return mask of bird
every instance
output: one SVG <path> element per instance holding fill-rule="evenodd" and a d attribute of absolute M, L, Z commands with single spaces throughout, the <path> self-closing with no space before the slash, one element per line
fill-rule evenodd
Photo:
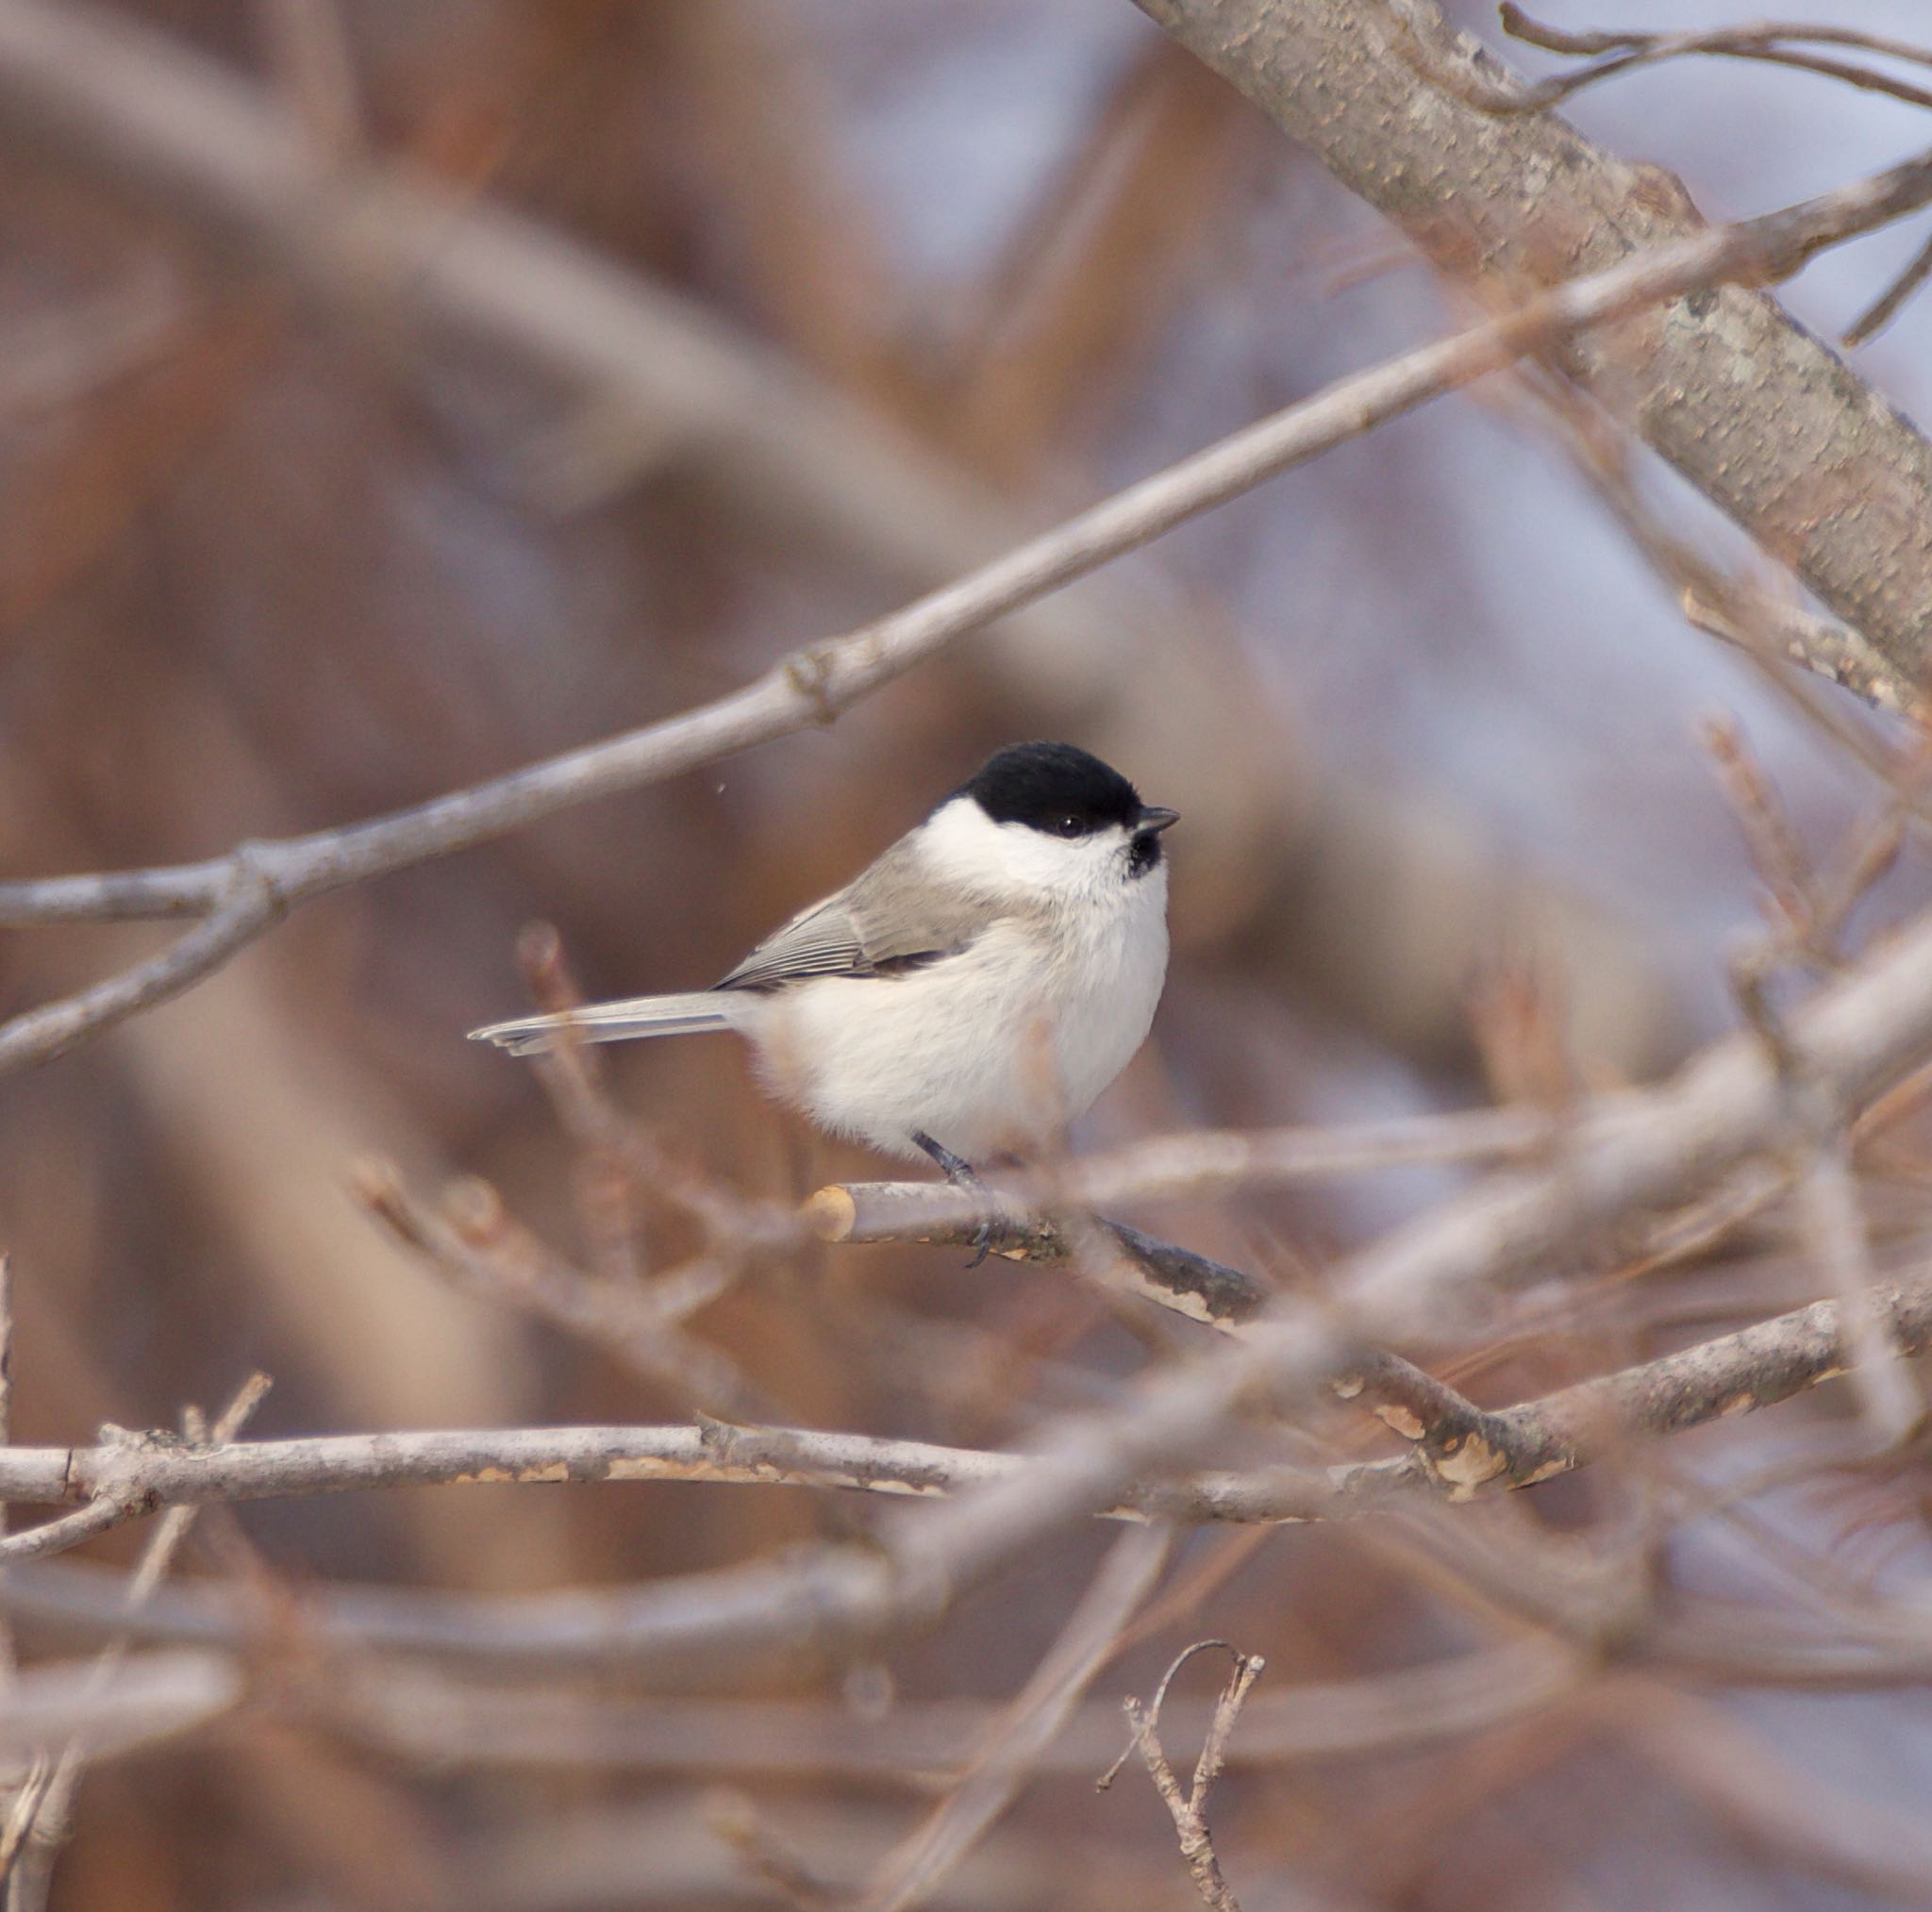
<path fill-rule="evenodd" d="M 905 1159 L 929 1158 L 952 1182 L 981 1187 L 974 1164 L 1021 1156 L 1085 1112 L 1145 1040 L 1164 985 L 1169 951 L 1164 833 L 1179 819 L 1176 810 L 1144 803 L 1128 778 L 1086 750 L 1066 742 L 1026 741 L 1003 747 L 842 889 L 795 914 L 707 990 L 641 996 L 492 1023 L 471 1034 L 518 1055 L 558 1046 L 732 1029 L 749 1041 L 763 1086 L 826 1131 Z"/>

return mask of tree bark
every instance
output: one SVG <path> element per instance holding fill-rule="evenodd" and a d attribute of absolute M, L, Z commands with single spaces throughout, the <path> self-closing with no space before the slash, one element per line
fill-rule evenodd
<path fill-rule="evenodd" d="M 1703 223 L 1678 181 L 1658 168 L 1630 164 L 1594 146 L 1554 112 L 1501 113 L 1480 104 L 1516 86 L 1513 75 L 1444 20 L 1434 0 L 1136 0 L 1136 4 L 1394 223 L 1443 271 L 1517 291 L 1610 264 L 1634 249 L 1694 230 Z M 1915 681 L 1924 678 L 1932 637 L 1932 441 L 1768 294 L 1733 287 L 1693 294 L 1574 342 L 1561 362 L 1591 392 Z"/>

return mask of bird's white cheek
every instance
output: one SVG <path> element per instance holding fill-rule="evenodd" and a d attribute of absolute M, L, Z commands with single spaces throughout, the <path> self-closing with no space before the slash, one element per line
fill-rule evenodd
<path fill-rule="evenodd" d="M 970 800 L 957 799 L 939 809 L 924 827 L 922 852 L 933 874 L 975 895 L 1073 898 L 1091 893 L 1120 880 L 1125 867 L 1120 831 L 1086 838 L 1065 840 L 1016 823 L 994 823 Z"/>

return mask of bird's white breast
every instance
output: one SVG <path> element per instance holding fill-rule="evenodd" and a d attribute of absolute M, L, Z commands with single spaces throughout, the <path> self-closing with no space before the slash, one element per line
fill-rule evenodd
<path fill-rule="evenodd" d="M 1163 985 L 1168 954 L 1165 864 L 1133 879 L 1125 874 L 1125 834 L 1069 842 L 988 820 L 976 806 L 955 802 L 929 819 L 921 849 L 936 877 L 988 901 L 990 926 L 960 953 L 895 977 L 811 979 L 765 1000 L 748 1024 L 770 1086 L 826 1127 L 900 1155 L 917 1155 L 909 1136 L 920 1130 L 971 1160 L 1028 1148 L 1086 1110 L 1145 1039 Z"/>

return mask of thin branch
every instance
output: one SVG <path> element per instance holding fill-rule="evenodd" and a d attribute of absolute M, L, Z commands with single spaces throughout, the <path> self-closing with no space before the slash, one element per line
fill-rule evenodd
<path fill-rule="evenodd" d="M 1932 276 L 1932 239 L 1928 237 L 1890 284 L 1840 335 L 1840 343 L 1847 349 L 1854 349 L 1870 341 L 1886 328 L 1902 308 Z"/>
<path fill-rule="evenodd" d="M 1851 1384 L 1880 1449 L 1901 1447 L 1924 1422 L 1927 1406 L 1907 1360 L 1892 1342 L 1882 1307 L 1876 1302 L 1878 1282 L 1860 1191 L 1853 1170 L 1849 1136 L 1836 1125 L 1817 1142 L 1798 1187 L 1798 1213 L 1811 1254 L 1837 1293 L 1840 1335 L 1846 1350 Z"/>
<path fill-rule="evenodd" d="M 693 1406 L 708 1413 L 753 1420 L 770 1417 L 773 1405 L 723 1351 L 686 1329 L 655 1305 L 649 1292 L 635 1285 L 591 1276 L 566 1262 L 507 1214 L 493 1187 L 474 1178 L 452 1186 L 440 1213 L 410 1197 L 394 1164 L 369 1159 L 355 1166 L 350 1178 L 354 1197 L 404 1246 L 460 1290 L 542 1319 L 602 1348 L 642 1378 L 669 1392 L 678 1406 Z"/>
<path fill-rule="evenodd" d="M 9 1565 L 48 1556 L 78 1546 L 145 1511 L 103 1497 L 68 1514 L 9 1536 L 0 1542 L 0 1564 Z"/>
<path fill-rule="evenodd" d="M 0 1071 L 49 1058 L 96 1028 L 190 988 L 294 906 L 348 885 L 473 846 L 577 804 L 652 783 L 836 716 L 954 640 L 1277 474 L 1532 352 L 1645 306 L 1731 281 L 1770 282 L 1796 272 L 1816 253 L 1932 202 L 1932 154 L 1777 212 L 1670 241 L 1531 298 L 1514 310 L 1350 377 L 1129 488 L 950 585 L 853 634 L 797 651 L 742 690 L 703 707 L 385 817 L 292 839 L 247 843 L 227 856 L 171 868 L 0 883 L 0 924 L 214 912 L 169 953 L 74 999 L 28 1012 L 0 1027 Z M 0 7 L 0 62 L 9 8 Z"/>
<path fill-rule="evenodd" d="M 84 1502 L 121 1512 L 403 1487 L 669 1481 L 818 1488 L 930 1498 L 1026 1478 L 1028 1455 L 845 1433 L 743 1427 L 703 1420 L 696 1425 L 425 1431 L 317 1437 L 203 1446 L 120 1439 L 92 1447 L 0 1448 L 0 1502 Z M 1522 1488 L 1586 1464 L 1645 1436 L 1664 1436 L 1778 1403 L 1844 1372 L 1851 1356 L 1841 1301 L 1827 1300 L 1514 1406 L 1481 1411 L 1482 1438 L 1467 1435 L 1462 1397 L 1391 1355 L 1374 1383 L 1391 1399 L 1409 1402 L 1405 1438 L 1451 1452 L 1424 1469 L 1414 1456 L 1313 1471 L 1281 1468 L 1131 1484 L 1109 1517 L 1192 1521 L 1288 1521 L 1349 1517 L 1435 1488 L 1458 1502 L 1485 1488 Z M 1909 1356 L 1932 1349 L 1932 1278 L 1906 1289 L 1874 1289 L 1870 1301 L 1887 1346 Z"/>
<path fill-rule="evenodd" d="M 1524 1107 L 1473 1108 L 1352 1124 L 1242 1130 L 1192 1130 L 1151 1137 L 1100 1154 L 1058 1162 L 1050 1174 L 1016 1184 L 1021 1201 L 1057 1202 L 1084 1210 L 1118 1202 L 1203 1198 L 1244 1189 L 1277 1187 L 1421 1165 L 1485 1164 L 1548 1150 L 1559 1138 L 1562 1126 L 1544 1110 Z M 818 1227 L 843 1227 L 841 1204 L 830 1196 L 822 1212 L 815 1199 L 807 1208 Z M 1618 1097 L 1605 1096 L 1593 1105 L 1606 1119 L 1618 1106 Z M 835 1233 L 829 1239 L 872 1239 Z M 850 1190 L 876 1185 L 831 1185 Z"/>
<path fill-rule="evenodd" d="M 158 955 L 73 996 L 22 1013 L 0 1024 L 0 1074 L 52 1058 L 96 1032 L 183 991 L 222 967 L 231 956 L 269 929 L 285 908 L 270 886 L 254 884 L 242 860 L 222 870 L 221 895 L 207 919 Z"/>
<path fill-rule="evenodd" d="M 990 1207 L 983 1192 L 923 1182 L 835 1184 L 817 1190 L 805 1206 L 804 1215 L 822 1239 L 831 1243 L 866 1244 L 907 1242 L 964 1247 L 976 1244 L 987 1225 L 989 1252 L 1008 1259 L 1050 1265 L 1074 1260 L 1079 1227 L 1034 1214 L 997 1194 Z M 1120 1279 L 1109 1284 L 1198 1321 L 1223 1327 L 1249 1319 L 1265 1304 L 1269 1290 L 1241 1272 L 1116 1222 L 1101 1220 L 1094 1224 L 1116 1250 Z"/>
<path fill-rule="evenodd" d="M 1591 85 L 1646 67 L 1693 56 L 1717 57 L 1795 68 L 1921 107 L 1932 107 L 1932 90 L 1892 77 L 1876 69 L 1802 51 L 1804 44 L 1843 47 L 1923 66 L 1932 65 L 1932 51 L 1901 41 L 1854 30 L 1790 24 L 1770 24 L 1673 34 L 1634 32 L 1570 33 L 1541 24 L 1506 0 L 1499 12 L 1505 31 L 1543 50 L 1590 57 L 1591 63 L 1534 84 L 1494 85 L 1471 100 L 1491 112 L 1526 113 L 1546 110 Z"/>

